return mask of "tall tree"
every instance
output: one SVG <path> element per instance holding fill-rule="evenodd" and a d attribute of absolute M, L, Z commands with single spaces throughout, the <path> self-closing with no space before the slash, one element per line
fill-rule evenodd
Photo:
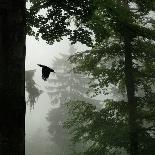
<path fill-rule="evenodd" d="M 25 42 L 26 35 L 25 28 L 25 8 L 26 0 L 0 0 L 0 71 L 1 69 L 0 78 L 0 100 L 1 104 L 0 113 L 0 154 L 24 154 L 25 140 L 25 100 Z"/>
<path fill-rule="evenodd" d="M 100 46 L 98 46 L 93 49 L 92 50 L 77 54 L 71 57 L 72 63 L 77 63 L 77 67 L 75 69 L 78 71 L 88 73 L 92 78 L 93 83 L 91 88 L 94 88 L 96 94 L 100 94 L 101 92 L 112 95 L 114 93 L 111 100 L 106 100 L 103 102 L 104 106 L 101 110 L 99 110 L 87 103 L 88 104 L 78 101 L 79 102 L 68 103 L 69 112 L 71 116 L 66 123 L 66 127 L 70 129 L 73 135 L 73 139 L 76 141 L 80 141 L 82 139 L 86 142 L 91 141 L 92 145 L 86 152 L 85 154 L 93 154 L 96 152 L 99 154 L 104 154 L 109 153 L 120 154 L 123 148 L 127 153 L 130 149 L 131 138 L 129 141 L 130 130 L 129 117 L 129 106 L 127 100 L 127 96 L 125 78 L 125 72 L 124 74 L 125 66 L 123 48 L 124 46 L 120 45 L 117 39 L 109 40 L 108 42 L 107 40 Z M 138 144 L 138 150 L 139 154 L 154 154 L 155 150 L 153 146 L 155 144 L 154 131 L 155 126 L 154 125 L 155 122 L 154 115 L 155 110 L 154 107 L 155 100 L 153 100 L 155 83 L 153 73 L 154 75 L 154 61 L 155 59 L 154 54 L 155 44 L 147 40 L 145 41 L 140 39 L 135 41 L 132 47 L 136 52 L 132 55 L 134 56 L 133 69 L 135 81 L 135 98 L 137 106 L 136 117 L 136 130 L 138 133 L 138 137 L 139 138 L 135 137 Z M 102 52 L 102 58 L 100 57 Z M 115 97 L 116 93 L 118 96 Z M 124 152 L 121 154 L 125 154 Z"/>
<path fill-rule="evenodd" d="M 141 1 L 122 1 L 118 0 L 116 1 L 112 0 L 108 1 L 95 1 L 96 9 L 94 13 L 93 18 L 89 21 L 84 24 L 93 31 L 95 35 L 96 39 L 96 45 L 93 50 L 78 54 L 72 57 L 72 63 L 76 62 L 76 58 L 78 59 L 79 67 L 76 68 L 81 71 L 87 71 L 96 78 L 98 82 L 95 87 L 105 88 L 111 84 L 118 86 L 123 82 L 125 86 L 125 92 L 126 92 L 128 111 L 127 109 L 128 117 L 128 122 L 130 143 L 130 154 L 135 155 L 139 154 L 143 149 L 140 140 L 143 134 L 139 131 L 143 128 L 144 118 L 142 122 L 139 116 L 139 108 L 143 105 L 142 111 L 145 106 L 149 106 L 149 96 L 153 93 L 152 87 L 154 83 L 153 75 L 154 67 L 154 45 L 149 39 L 154 39 L 154 30 L 147 27 L 147 25 L 149 22 L 146 17 L 149 13 L 149 11 L 154 10 L 154 7 L 152 1 L 143 2 Z M 140 101 L 140 96 L 136 94 L 140 88 L 146 93 L 142 98 L 146 100 Z M 148 70 L 148 58 L 153 61 L 150 65 L 153 68 Z M 104 64 L 104 62 L 108 62 L 109 64 Z M 149 82 L 146 85 L 146 80 Z M 150 51 L 147 51 L 149 47 Z M 155 19 L 152 18 L 150 21 Z M 141 51 L 138 49 L 140 47 Z"/>
<path fill-rule="evenodd" d="M 25 75 L 25 47 L 26 29 L 28 34 L 32 35 L 31 30 L 33 26 L 39 28 L 39 33 L 42 33 L 43 37 L 42 38 L 46 40 L 50 43 L 53 43 L 55 40 L 60 41 L 62 37 L 68 35 L 68 32 L 72 32 L 72 28 L 65 29 L 68 25 L 70 16 L 75 16 L 78 18 L 85 19 L 85 14 L 89 13 L 87 9 L 85 9 L 83 4 L 87 4 L 85 2 L 77 3 L 79 1 L 71 2 L 72 6 L 69 5 L 67 10 L 66 9 L 66 5 L 52 1 L 51 2 L 38 0 L 29 1 L 34 4 L 30 10 L 25 11 L 26 0 L 0 0 L 0 57 L 0 68 L 1 72 L 0 81 L 0 99 L 1 103 L 0 120 L 1 127 L 0 125 L 0 154 L 12 154 L 10 153 L 18 154 L 24 154 L 25 140 Z M 50 9 L 50 6 L 53 6 L 51 12 L 50 17 L 48 16 L 45 20 L 38 15 L 38 11 L 42 8 Z M 55 21 L 47 25 L 48 20 Z M 67 11 L 67 16 L 63 14 L 65 10 Z M 48 33 L 52 32 L 53 35 L 49 36 Z M 45 29 L 41 26 L 44 22 Z M 47 27 L 49 31 L 45 31 Z M 44 37 L 47 35 L 49 37 Z M 55 20 L 51 20 L 52 18 Z"/>

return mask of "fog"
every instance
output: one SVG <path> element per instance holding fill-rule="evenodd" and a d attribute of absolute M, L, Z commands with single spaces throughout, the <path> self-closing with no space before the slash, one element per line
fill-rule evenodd
<path fill-rule="evenodd" d="M 106 143 L 109 154 L 123 155 L 127 155 L 128 153 L 125 145 L 129 143 L 127 140 L 128 138 L 128 129 L 127 122 L 128 118 L 126 114 L 127 108 L 128 108 L 126 104 L 127 98 L 125 93 L 123 83 L 120 88 L 119 88 L 111 82 L 107 87 L 102 89 L 102 82 L 100 88 L 94 91 L 94 87 L 91 86 L 98 83 L 100 79 L 99 75 L 90 83 L 91 74 L 84 74 L 83 71 L 79 74 L 77 74 L 72 70 L 75 64 L 69 62 L 67 58 L 75 52 L 89 49 L 81 44 L 77 44 L 72 47 L 70 43 L 65 37 L 62 42 L 51 45 L 47 45 L 43 40 L 37 41 L 32 37 L 27 37 L 26 73 L 26 99 L 27 103 L 26 122 L 26 155 L 72 155 L 83 154 L 83 152 L 89 153 L 89 148 L 96 146 L 95 150 L 91 149 L 92 153 L 100 151 L 102 152 L 96 153 L 99 155 L 106 151 L 104 149 L 99 147 Z M 42 73 L 41 68 L 36 64 L 40 64 L 48 66 L 54 69 L 56 73 L 51 73 L 48 80 L 44 81 L 42 78 Z M 154 131 L 152 131 L 147 134 L 148 137 L 144 137 L 144 144 L 147 142 L 148 146 L 147 151 L 151 151 L 154 145 Z M 149 122 L 142 122 L 147 129 L 154 127 L 152 125 L 154 118 Z M 109 59 L 105 64 L 101 61 L 100 66 L 105 65 L 105 67 L 110 68 L 113 59 Z M 96 69 L 92 68 L 91 59 L 86 59 L 83 61 L 96 73 Z M 149 99 L 150 103 L 154 103 L 154 84 L 151 84 L 153 94 Z M 143 97 L 141 89 L 140 89 L 138 94 L 140 98 Z M 88 51 L 86 51 L 87 58 L 91 55 L 87 55 Z M 154 115 L 154 112 L 151 107 L 151 111 Z M 147 109 L 142 106 L 142 110 Z M 95 57 L 94 52 L 91 56 Z M 108 148 L 109 143 L 112 147 Z M 99 141 L 101 145 L 97 145 Z M 145 138 L 149 138 L 149 140 L 145 139 Z"/>
<path fill-rule="evenodd" d="M 46 151 L 50 149 L 49 135 L 47 130 L 48 128 L 48 123 L 46 119 L 47 115 L 48 112 L 51 107 L 50 103 L 49 98 L 46 92 L 42 92 L 44 93 L 39 97 L 35 106 L 30 112 L 30 106 L 27 106 L 26 119 L 26 154 L 29 155 L 38 155 L 38 154 L 42 155 L 46 154 Z M 46 42 L 42 40 L 39 41 L 35 40 L 35 38 L 27 36 L 27 40 L 26 47 L 27 45 L 26 63 L 26 67 L 25 65 L 26 70 L 29 70 L 36 69 L 36 72 L 34 78 L 35 81 L 41 90 L 45 90 L 44 86 L 45 82 L 41 79 L 41 70 L 37 65 L 38 63 L 50 66 L 52 65 L 52 61 L 55 57 L 59 57 L 59 53 L 66 53 L 69 47 L 69 43 L 68 41 L 64 39 L 61 43 L 54 43 L 56 44 L 49 46 L 51 45 L 46 44 Z M 39 147 L 42 146 L 42 148 Z M 31 144 L 34 143 L 33 145 Z"/>
<path fill-rule="evenodd" d="M 48 82 L 42 80 L 41 75 L 42 74 L 41 69 L 37 64 L 41 64 L 46 65 L 52 68 L 53 66 L 53 61 L 57 58 L 61 58 L 62 53 L 63 54 L 67 54 L 70 47 L 70 43 L 65 37 L 63 41 L 62 41 L 53 45 L 49 45 L 44 41 L 40 39 L 39 41 L 35 40 L 35 38 L 27 36 L 27 40 L 26 45 L 27 49 L 26 60 L 26 66 L 25 64 L 26 71 L 31 70 L 35 70 L 35 73 L 33 79 L 35 82 L 38 89 L 43 91 L 42 93 L 36 101 L 37 101 L 32 109 L 31 110 L 29 105 L 27 105 L 26 118 L 26 150 L 26 155 L 56 155 L 55 153 L 51 153 L 53 152 L 52 147 L 52 142 L 50 139 L 50 135 L 48 131 L 49 123 L 47 120 L 47 115 L 51 109 L 55 108 L 56 104 L 51 104 L 51 100 L 48 96 L 46 87 L 48 86 Z M 76 44 L 75 46 L 76 50 L 80 51 L 84 50 L 88 48 L 85 46 L 80 44 Z M 50 75 L 49 79 L 54 77 L 54 74 L 50 74 Z M 53 68 L 56 72 L 57 72 L 57 68 Z"/>

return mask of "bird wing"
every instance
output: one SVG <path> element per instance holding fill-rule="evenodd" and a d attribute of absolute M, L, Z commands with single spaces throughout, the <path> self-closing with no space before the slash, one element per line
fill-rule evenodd
<path fill-rule="evenodd" d="M 49 68 L 50 70 L 50 72 L 54 72 L 55 74 L 55 71 L 53 69 Z"/>
<path fill-rule="evenodd" d="M 38 64 L 37 65 L 41 67 L 46 67 L 44 65 Z"/>
<path fill-rule="evenodd" d="M 46 65 L 36 64 L 39 66 L 44 68 L 49 69 L 50 72 L 54 72 L 55 74 L 55 71 L 49 67 L 45 66 Z"/>

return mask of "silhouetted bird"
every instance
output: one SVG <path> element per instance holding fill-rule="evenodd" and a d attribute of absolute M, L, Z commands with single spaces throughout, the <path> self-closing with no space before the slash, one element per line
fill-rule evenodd
<path fill-rule="evenodd" d="M 45 82 L 46 81 L 50 74 L 50 72 L 54 72 L 54 73 L 56 72 L 52 69 L 44 65 L 38 64 L 37 65 L 41 67 L 42 67 L 42 78 Z"/>

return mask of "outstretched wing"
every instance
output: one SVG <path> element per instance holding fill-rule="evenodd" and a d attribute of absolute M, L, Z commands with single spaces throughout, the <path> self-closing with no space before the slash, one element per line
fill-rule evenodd
<path fill-rule="evenodd" d="M 39 64 L 37 64 L 38 66 L 43 67 L 47 67 L 47 66 Z"/>

